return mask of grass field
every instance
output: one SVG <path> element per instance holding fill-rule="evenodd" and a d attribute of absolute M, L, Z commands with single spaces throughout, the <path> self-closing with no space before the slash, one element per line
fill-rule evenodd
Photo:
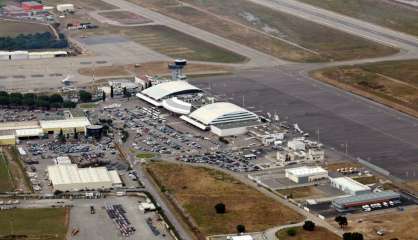
<path fill-rule="evenodd" d="M 132 25 L 133 24 L 141 24 L 148 23 L 152 22 L 152 21 L 146 18 L 128 11 L 112 11 L 110 12 L 103 12 L 99 13 L 100 15 L 112 20 L 116 21 L 122 24 Z"/>
<path fill-rule="evenodd" d="M 141 152 L 139 153 L 138 154 L 137 152 L 136 157 L 141 159 L 152 158 L 156 155 L 155 153 Z"/>
<path fill-rule="evenodd" d="M 194 37 L 164 26 L 156 25 L 151 26 L 127 27 L 118 27 L 106 26 L 86 32 L 82 32 L 83 35 L 88 36 L 116 34 L 124 36 L 133 41 L 143 45 L 149 48 L 173 58 L 185 58 L 189 60 L 228 63 L 238 63 L 248 61 L 245 57 Z"/>
<path fill-rule="evenodd" d="M 15 37 L 20 34 L 30 34 L 46 32 L 50 32 L 51 30 L 48 26 L 39 24 L 31 23 L 16 22 L 14 21 L 0 20 L 0 37 Z"/>
<path fill-rule="evenodd" d="M 418 10 L 386 0 L 349 0 L 345 1 L 341 0 L 298 0 L 300 1 L 326 9 L 356 18 L 364 20 L 396 30 L 418 36 Z"/>
<path fill-rule="evenodd" d="M 324 69 L 313 72 L 311 75 L 317 79 L 374 100 L 414 116 L 418 116 L 418 60 L 409 60 L 405 61 L 396 61 L 350 66 L 346 66 Z"/>
<path fill-rule="evenodd" d="M 118 65 L 98 67 L 94 67 L 95 76 L 100 77 L 123 76 L 130 76 L 134 73 L 139 76 L 140 75 L 148 75 L 153 76 L 157 75 L 162 76 L 167 76 L 171 74 L 167 66 L 168 66 L 169 62 L 148 62 L 140 65 L 140 67 L 136 67 L 133 65 Z M 185 69 L 185 74 L 189 76 L 193 76 L 199 74 L 227 74 L 232 72 L 233 68 L 224 66 L 203 64 L 199 64 L 189 63 Z M 92 76 L 93 72 L 93 68 L 83 68 L 78 70 L 80 74 L 88 76 Z"/>
<path fill-rule="evenodd" d="M 93 103 L 80 103 L 79 106 L 80 108 L 85 109 L 89 109 L 96 108 L 97 106 L 97 104 Z"/>
<path fill-rule="evenodd" d="M 341 238 L 324 228 L 320 227 L 316 227 L 314 231 L 306 231 L 301 227 L 296 227 L 298 228 L 294 228 L 297 232 L 295 236 L 290 236 L 286 233 L 288 229 L 284 229 L 276 233 L 276 236 L 281 240 L 341 240 Z"/>
<path fill-rule="evenodd" d="M 2 153 L 0 153 L 0 192 L 10 192 L 14 190 L 13 178 L 12 180 L 11 175 L 9 168 L 9 165 L 7 161 Z"/>
<path fill-rule="evenodd" d="M 176 200 L 188 213 L 192 217 L 199 227 L 200 232 L 206 235 L 231 233 L 235 233 L 237 224 L 244 224 L 248 232 L 264 230 L 273 226 L 287 224 L 291 222 L 300 222 L 303 218 L 299 214 L 263 194 L 228 175 L 219 171 L 214 170 L 201 167 L 194 167 L 185 165 L 162 163 L 151 163 L 147 168 L 150 173 L 158 183 L 162 189 L 171 194 Z M 226 205 L 226 214 L 216 214 L 214 206 L 221 202 Z"/>
<path fill-rule="evenodd" d="M 37 239 L 60 240 L 64 240 L 67 230 L 69 209 L 63 208 L 49 209 L 16 209 L 0 211 L 0 236 L 6 236 L 12 234 L 29 236 L 25 239 Z"/>
<path fill-rule="evenodd" d="M 396 238 L 400 240 L 415 240 L 418 235 L 418 229 L 416 226 L 416 220 L 418 217 L 418 210 L 417 207 L 406 209 L 402 212 L 398 212 L 392 211 L 391 212 L 377 211 L 370 214 L 353 215 L 348 217 L 348 225 L 345 229 L 345 231 L 352 232 L 354 231 L 363 233 L 365 239 L 370 240 L 388 240 Z M 384 236 L 377 236 L 376 231 L 383 229 L 385 233 Z M 332 220 L 331 224 L 337 224 Z"/>
<path fill-rule="evenodd" d="M 288 189 L 284 189 L 278 190 L 276 191 L 280 193 L 294 199 L 309 198 L 319 198 L 323 196 L 325 194 L 313 186 L 303 186 L 305 187 L 300 187 Z"/>
<path fill-rule="evenodd" d="M 228 1 L 216 0 L 209 0 L 205 1 L 195 0 L 130 0 L 130 1 L 159 12 L 205 30 L 277 57 L 293 61 L 304 62 L 309 62 L 345 60 L 390 55 L 399 51 L 394 49 L 342 32 L 280 12 L 243 0 Z M 295 44 L 292 45 L 282 40 L 290 41 Z M 179 3 L 187 3 L 185 5 Z"/>

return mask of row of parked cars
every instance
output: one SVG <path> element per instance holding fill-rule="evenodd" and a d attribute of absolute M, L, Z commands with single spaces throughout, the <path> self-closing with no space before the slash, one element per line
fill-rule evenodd
<path fill-rule="evenodd" d="M 398 201 L 389 201 L 380 203 L 367 204 L 362 206 L 363 211 L 368 212 L 372 211 L 372 210 L 384 208 L 395 207 L 393 206 L 398 205 L 402 202 Z"/>

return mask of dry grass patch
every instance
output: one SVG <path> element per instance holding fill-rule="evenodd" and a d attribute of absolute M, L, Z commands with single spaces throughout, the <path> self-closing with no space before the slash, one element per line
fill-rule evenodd
<path fill-rule="evenodd" d="M 345 1 L 339 0 L 298 0 L 300 1 L 326 9 L 344 14 L 352 17 L 361 19 L 400 31 L 415 35 L 418 35 L 418 10 L 408 6 L 397 3 L 393 0 L 349 0 Z"/>
<path fill-rule="evenodd" d="M 237 224 L 244 224 L 248 232 L 257 231 L 261 231 L 271 227 L 300 221 L 304 218 L 297 213 L 260 192 L 246 185 L 232 177 L 222 172 L 202 167 L 194 167 L 186 165 L 162 163 L 153 163 L 147 166 L 148 170 L 156 180 L 162 189 L 173 195 L 176 200 L 192 217 L 199 227 L 199 229 L 204 235 L 208 235 L 230 233 L 235 233 Z M 214 207 L 220 201 L 226 205 L 227 213 L 223 214 L 216 214 Z"/>
<path fill-rule="evenodd" d="M 47 32 L 51 32 L 51 29 L 46 25 L 39 24 L 33 23 L 21 22 L 4 20 L 0 20 L 0 37 L 4 37 L 8 36 L 11 37 L 15 37 L 20 34 L 31 34 Z"/>
<path fill-rule="evenodd" d="M 414 116 L 418 116 L 418 60 L 409 60 L 405 61 L 393 61 L 352 66 L 346 66 L 336 67 L 318 70 L 313 72 L 311 75 L 317 79 L 346 90 L 373 100 Z"/>
<path fill-rule="evenodd" d="M 303 62 L 317 62 L 355 59 L 390 55 L 398 52 L 398 50 L 312 22 L 244 0 L 225 1 L 221 0 L 128 0 L 130 1 L 207 31 L 277 57 L 292 61 Z"/>
<path fill-rule="evenodd" d="M 132 25 L 135 24 L 141 24 L 148 23 L 152 22 L 152 21 L 144 17 L 128 11 L 112 11 L 110 12 L 103 12 L 99 13 L 100 15 L 112 20 L 116 21 L 122 24 Z"/>
<path fill-rule="evenodd" d="M 314 231 L 307 231 L 302 228 L 303 227 L 298 227 L 293 229 L 297 230 L 296 231 L 296 235 L 294 236 L 290 236 L 286 233 L 288 229 L 286 229 L 281 230 L 275 234 L 280 240 L 341 240 L 341 238 L 328 230 L 324 228 L 320 227 L 316 227 Z"/>

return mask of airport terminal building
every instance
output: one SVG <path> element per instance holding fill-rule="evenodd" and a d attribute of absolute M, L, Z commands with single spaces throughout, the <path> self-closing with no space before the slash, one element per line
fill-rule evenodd
<path fill-rule="evenodd" d="M 162 107 L 172 113 L 179 115 L 181 119 L 197 128 L 205 131 L 209 130 L 216 135 L 221 137 L 241 135 L 246 133 L 248 127 L 260 124 L 258 115 L 232 103 L 226 102 L 214 102 L 214 98 L 209 98 L 204 101 L 202 96 L 204 95 L 203 91 L 183 80 L 165 82 L 155 85 L 144 90 L 136 95 L 140 99 L 156 107 Z"/>

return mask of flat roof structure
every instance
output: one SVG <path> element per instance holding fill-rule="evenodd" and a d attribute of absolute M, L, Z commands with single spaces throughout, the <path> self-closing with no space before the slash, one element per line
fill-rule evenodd
<path fill-rule="evenodd" d="M 87 168 L 78 168 L 76 164 L 59 164 L 57 165 L 48 166 L 47 170 L 48 170 L 49 179 L 53 185 L 54 190 L 67 191 L 76 191 L 84 189 L 92 189 L 111 188 L 115 184 L 122 184 L 118 174 L 112 171 L 108 171 L 105 167 Z"/>
<path fill-rule="evenodd" d="M 77 117 L 75 118 L 66 119 L 58 120 L 43 120 L 39 122 L 42 129 L 46 130 L 49 129 L 60 129 L 79 128 L 84 128 L 87 126 L 91 125 L 90 121 L 85 117 Z"/>
<path fill-rule="evenodd" d="M 348 177 L 339 177 L 335 178 L 331 178 L 332 185 L 333 185 L 346 192 L 355 193 L 366 192 L 371 190 L 370 187 L 367 186 L 363 184 Z"/>
<path fill-rule="evenodd" d="M 158 84 L 146 89 L 141 92 L 142 95 L 145 95 L 149 97 L 154 100 L 159 101 L 170 96 L 172 96 L 189 93 L 193 93 L 202 92 L 202 90 L 190 84 L 186 81 L 178 80 L 180 81 L 171 81 Z"/>
<path fill-rule="evenodd" d="M 44 135 L 42 128 L 26 128 L 24 129 L 17 129 L 16 132 L 16 136 L 17 138 L 30 137 L 40 137 Z"/>
<path fill-rule="evenodd" d="M 211 125 L 222 124 L 245 121 L 258 120 L 258 116 L 256 114 L 249 111 L 243 108 L 232 103 L 224 102 L 218 102 L 206 105 L 205 105 L 194 111 L 189 115 L 189 117 L 200 122 L 205 125 Z"/>
<path fill-rule="evenodd" d="M 362 206 L 367 204 L 378 203 L 395 199 L 400 199 L 400 194 L 393 191 L 383 191 L 379 192 L 370 192 L 370 193 L 353 196 L 338 198 L 333 200 L 332 203 L 334 207 L 341 210 Z"/>
<path fill-rule="evenodd" d="M 40 126 L 38 121 L 25 121 L 17 122 L 13 121 L 15 122 L 4 122 L 0 123 L 0 131 L 7 130 L 28 129 L 30 129 L 39 128 Z"/>
<path fill-rule="evenodd" d="M 327 174 L 328 172 L 328 171 L 320 167 L 312 167 L 302 166 L 302 167 L 286 169 L 286 172 L 299 177 L 305 177 L 320 174 Z"/>

